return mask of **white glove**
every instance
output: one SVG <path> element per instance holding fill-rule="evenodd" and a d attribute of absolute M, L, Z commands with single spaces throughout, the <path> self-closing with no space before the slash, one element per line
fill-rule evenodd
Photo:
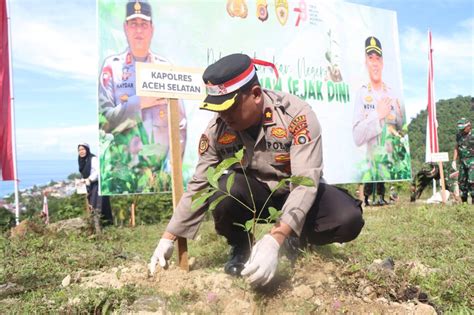
<path fill-rule="evenodd" d="M 163 269 L 167 266 L 167 262 L 171 257 L 173 252 L 174 246 L 174 241 L 169 239 L 163 238 L 161 238 L 155 250 L 148 266 L 151 274 L 154 274 L 158 260 L 160 265 Z"/>
<path fill-rule="evenodd" d="M 272 279 L 276 271 L 278 263 L 278 254 L 280 246 L 278 242 L 269 234 L 265 234 L 263 238 L 256 243 L 251 252 L 250 258 L 245 265 L 245 267 L 240 274 L 243 276 L 249 276 L 249 282 L 255 286 L 260 285 L 264 286 Z"/>
<path fill-rule="evenodd" d="M 456 161 L 452 161 L 451 167 L 452 165 L 453 170 L 457 171 L 457 165 Z"/>

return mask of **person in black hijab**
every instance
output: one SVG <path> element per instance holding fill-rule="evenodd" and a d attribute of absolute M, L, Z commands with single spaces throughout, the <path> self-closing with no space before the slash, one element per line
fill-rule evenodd
<path fill-rule="evenodd" d="M 79 171 L 86 184 L 87 191 L 88 195 L 87 196 L 88 202 L 92 209 L 100 212 L 103 225 L 113 225 L 113 219 L 109 197 L 107 196 L 98 196 L 99 163 L 98 158 L 90 152 L 90 146 L 86 143 L 80 143 L 78 146 L 78 157 Z"/>

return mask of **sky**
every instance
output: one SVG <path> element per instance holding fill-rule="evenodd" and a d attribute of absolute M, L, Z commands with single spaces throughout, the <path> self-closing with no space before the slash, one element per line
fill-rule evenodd
<path fill-rule="evenodd" d="M 13 71 L 17 159 L 24 160 L 76 159 L 77 144 L 84 141 L 90 143 L 94 153 L 98 150 L 96 84 L 98 71 L 96 13 L 96 2 L 89 0 L 9 0 L 11 21 L 11 36 Z M 451 98 L 460 95 L 474 95 L 474 0 L 350 0 L 349 2 L 390 10 L 397 11 L 404 99 L 408 118 L 413 118 L 426 107 L 427 57 L 427 31 L 431 28 L 433 36 L 435 83 L 435 100 Z"/>

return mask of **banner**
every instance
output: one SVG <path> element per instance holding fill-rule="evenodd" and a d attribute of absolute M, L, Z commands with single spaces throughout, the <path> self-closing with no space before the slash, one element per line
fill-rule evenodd
<path fill-rule="evenodd" d="M 167 188 L 167 157 L 166 122 L 157 118 L 166 117 L 165 100 L 137 100 L 135 93 L 135 60 L 184 67 L 205 68 L 223 56 L 238 52 L 276 64 L 280 77 L 276 79 L 271 68 L 257 66 L 259 80 L 263 87 L 293 94 L 308 102 L 315 112 L 322 126 L 324 165 L 324 177 L 330 184 L 406 180 L 411 180 L 411 167 L 404 102 L 403 98 L 397 23 L 395 12 L 337 1 L 283 0 L 229 1 L 178 1 L 168 0 L 144 2 L 133 2 L 127 6 L 127 1 L 99 0 L 99 55 L 101 66 L 99 70 L 99 97 L 101 173 L 101 192 L 107 194 L 162 191 Z M 183 107 L 182 124 L 184 164 L 183 173 L 185 181 L 191 176 L 198 158 L 199 139 L 213 113 L 198 110 L 199 101 L 181 100 Z M 149 49 L 137 59 L 132 51 L 138 51 L 140 47 Z M 162 138 L 154 137 L 150 126 L 158 128 Z M 154 107 L 155 115 L 151 116 L 144 111 Z M 150 122 L 152 116 L 158 121 Z"/>
<path fill-rule="evenodd" d="M 8 33 L 8 22 L 6 2 L 8 0 L 0 0 L 0 42 L 0 120 L 0 178 L 3 180 L 14 180 L 14 174 L 12 142 L 11 104 L 10 87 L 10 69 Z"/>

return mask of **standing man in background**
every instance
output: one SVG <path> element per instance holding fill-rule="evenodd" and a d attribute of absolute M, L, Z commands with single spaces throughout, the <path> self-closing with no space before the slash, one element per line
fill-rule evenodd
<path fill-rule="evenodd" d="M 458 119 L 457 126 L 458 132 L 456 136 L 456 145 L 454 150 L 452 166 L 455 171 L 459 168 L 459 175 L 458 180 L 461 198 L 462 202 L 467 202 L 469 193 L 471 196 L 472 202 L 474 205 L 474 135 L 472 135 L 472 129 L 471 122 L 465 118 Z M 459 166 L 457 163 L 459 160 Z"/>

